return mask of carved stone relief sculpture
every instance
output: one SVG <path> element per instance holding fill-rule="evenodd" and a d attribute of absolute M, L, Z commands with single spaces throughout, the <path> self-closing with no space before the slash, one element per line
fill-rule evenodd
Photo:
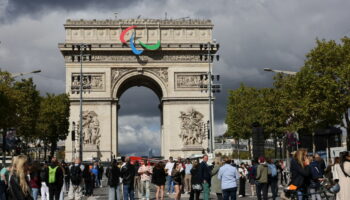
<path fill-rule="evenodd" d="M 84 111 L 82 117 L 83 117 L 82 130 L 82 134 L 85 147 L 86 146 L 90 146 L 93 150 L 94 148 L 99 149 L 100 145 L 100 136 L 101 138 L 100 129 L 100 124 L 98 119 L 98 115 L 93 111 Z M 79 129 L 79 124 L 81 123 L 78 123 L 78 131 Z"/>
<path fill-rule="evenodd" d="M 202 145 L 203 141 L 206 136 L 206 129 L 205 124 L 203 121 L 203 116 L 204 115 L 199 112 L 192 108 L 192 109 L 187 112 L 180 112 L 181 127 L 181 131 L 179 135 L 182 140 L 184 145 L 191 146 Z"/>

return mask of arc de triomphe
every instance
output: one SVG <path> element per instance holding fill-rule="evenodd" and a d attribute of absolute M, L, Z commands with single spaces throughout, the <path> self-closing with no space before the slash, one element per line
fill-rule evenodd
<path fill-rule="evenodd" d="M 135 86 L 146 86 L 155 92 L 159 98 L 161 114 L 161 154 L 166 158 L 170 156 L 180 156 L 184 157 L 200 153 L 208 147 L 207 124 L 209 117 L 209 101 L 208 93 L 201 91 L 201 84 L 205 84 L 199 76 L 208 72 L 208 61 L 200 59 L 200 55 L 206 54 L 207 50 L 200 48 L 200 44 L 212 42 L 212 33 L 213 25 L 210 20 L 182 20 L 139 19 L 95 20 L 68 20 L 64 26 L 66 35 L 65 42 L 59 44 L 59 48 L 65 60 L 66 78 L 66 91 L 70 96 L 71 105 L 70 124 L 70 133 L 73 129 L 72 122 L 79 124 L 79 93 L 75 92 L 80 85 L 80 72 L 79 51 L 73 45 L 84 43 L 92 45 L 86 60 L 83 61 L 83 75 L 82 79 L 84 88 L 89 88 L 88 92 L 83 93 L 83 126 L 82 130 L 84 143 L 83 148 L 84 161 L 98 156 L 101 160 L 107 160 L 114 156 L 118 155 L 118 112 L 119 106 L 118 101 L 123 93 L 129 88 Z M 76 134 L 76 141 L 73 143 L 69 134 L 65 143 L 66 155 L 66 160 L 71 160 L 73 156 L 78 157 L 79 147 L 79 134 Z M 136 51 L 144 50 L 139 56 L 132 51 L 131 45 L 135 45 Z M 140 43 L 146 44 L 148 48 L 142 47 Z M 124 37 L 126 44 L 121 43 Z M 213 53 L 218 49 L 214 48 Z"/>

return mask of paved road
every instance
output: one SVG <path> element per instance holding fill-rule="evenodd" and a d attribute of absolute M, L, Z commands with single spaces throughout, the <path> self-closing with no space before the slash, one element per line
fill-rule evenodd
<path fill-rule="evenodd" d="M 108 199 L 108 188 L 104 182 L 104 187 L 100 188 L 96 188 L 94 191 L 94 196 L 88 198 L 88 200 L 104 200 Z M 238 198 L 238 192 L 237 195 L 237 199 L 240 200 L 253 200 L 257 199 L 256 196 L 251 196 L 250 188 L 248 182 L 246 185 L 246 197 Z M 155 188 L 152 184 L 151 189 L 151 199 L 154 200 L 155 198 Z M 181 199 L 189 199 L 189 194 L 182 194 Z M 174 199 L 173 197 L 175 196 L 171 195 L 166 195 L 165 199 Z M 211 194 L 211 199 L 217 199 L 215 194 Z M 270 198 L 272 196 L 270 192 L 269 194 Z M 280 186 L 279 191 L 281 191 L 282 190 Z M 136 199 L 139 199 L 136 194 Z M 202 199 L 202 197 L 199 198 Z M 278 200 L 280 199 L 278 198 L 277 198 Z"/>

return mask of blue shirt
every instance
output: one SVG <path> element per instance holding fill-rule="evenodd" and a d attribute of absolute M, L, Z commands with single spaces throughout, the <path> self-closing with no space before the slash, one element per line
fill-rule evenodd
<path fill-rule="evenodd" d="M 221 186 L 222 190 L 226 189 L 233 188 L 237 187 L 237 181 L 239 178 L 239 174 L 236 168 L 229 164 L 224 164 L 219 170 L 218 175 L 218 179 L 221 180 Z"/>
<path fill-rule="evenodd" d="M 185 174 L 191 174 L 190 171 L 192 168 L 192 164 L 185 164 Z"/>

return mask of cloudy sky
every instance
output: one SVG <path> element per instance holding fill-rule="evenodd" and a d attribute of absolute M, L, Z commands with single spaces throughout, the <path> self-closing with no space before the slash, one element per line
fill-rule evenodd
<path fill-rule="evenodd" d="M 79 0 L 0 0 L 0 68 L 14 73 L 31 71 L 40 68 L 43 73 L 34 76 L 35 83 L 43 95 L 47 92 L 62 93 L 65 87 L 65 78 L 64 61 L 58 49 L 57 44 L 64 41 L 64 30 L 63 25 L 66 19 L 113 19 L 115 11 L 119 13 L 117 18 L 135 18 L 139 15 L 145 18 L 163 18 L 166 12 L 169 18 L 189 17 L 202 19 L 207 18 L 212 20 L 214 24 L 214 38 L 221 44 L 220 49 L 221 60 L 214 65 L 214 73 L 221 75 L 224 91 L 216 96 L 215 109 L 215 124 L 216 134 L 222 134 L 225 130 L 224 122 L 226 102 L 228 90 L 237 88 L 242 81 L 249 86 L 264 87 L 271 87 L 273 74 L 262 71 L 264 67 L 294 71 L 298 70 L 303 63 L 306 54 L 315 44 L 315 38 L 337 40 L 344 36 L 350 36 L 350 1 L 345 0 L 214 0 Z M 130 88 L 121 98 L 120 140 L 122 153 L 147 152 L 149 148 L 153 148 L 155 152 L 159 152 L 159 142 L 151 142 L 159 140 L 159 114 L 157 98 L 153 92 L 145 88 Z"/>

